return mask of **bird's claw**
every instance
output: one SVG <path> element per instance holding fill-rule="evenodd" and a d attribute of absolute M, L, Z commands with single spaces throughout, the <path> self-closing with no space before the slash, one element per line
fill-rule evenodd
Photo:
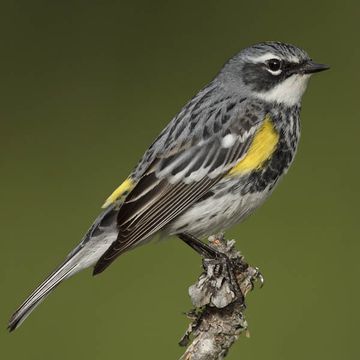
<path fill-rule="evenodd" d="M 238 268 L 238 264 L 233 260 L 226 255 L 224 253 L 223 260 L 223 264 L 225 271 L 225 278 L 229 285 L 230 289 L 233 293 L 234 294 L 234 298 L 239 300 L 244 301 L 244 294 L 243 294 L 238 281 L 237 274 Z"/>
<path fill-rule="evenodd" d="M 255 267 L 255 271 L 256 271 L 254 278 L 255 282 L 259 281 L 260 285 L 259 284 L 259 288 L 262 288 L 264 286 L 265 280 L 263 276 L 258 267 Z"/>

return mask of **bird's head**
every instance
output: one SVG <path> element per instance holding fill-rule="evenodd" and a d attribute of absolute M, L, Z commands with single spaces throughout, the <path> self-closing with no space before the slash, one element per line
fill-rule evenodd
<path fill-rule="evenodd" d="M 305 90 L 309 79 L 312 74 L 318 72 L 328 69 L 329 66 L 313 62 L 307 53 L 303 50 L 293 45 L 277 42 L 264 42 L 247 48 L 240 52 L 225 65 L 220 74 L 234 85 L 236 82 L 240 89 L 249 95 L 256 97 L 268 102 L 277 102 L 288 106 L 292 106 L 300 103 L 303 94 Z"/>

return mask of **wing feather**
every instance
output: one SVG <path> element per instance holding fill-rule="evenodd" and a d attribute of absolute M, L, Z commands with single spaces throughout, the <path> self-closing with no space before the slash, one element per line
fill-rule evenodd
<path fill-rule="evenodd" d="M 158 152 L 156 157 L 146 170 L 120 207 L 117 219 L 119 233 L 117 239 L 102 256 L 94 268 L 94 274 L 100 273 L 115 260 L 117 256 L 143 242 L 163 228 L 177 216 L 203 196 L 246 155 L 248 149 L 261 122 L 254 123 L 253 126 L 241 126 L 241 119 L 237 118 L 223 126 L 223 130 L 214 134 L 205 140 L 193 136 L 186 144 L 182 139 L 170 146 L 164 146 L 168 151 Z M 223 138 L 230 134 L 234 140 L 230 145 L 224 143 Z"/>

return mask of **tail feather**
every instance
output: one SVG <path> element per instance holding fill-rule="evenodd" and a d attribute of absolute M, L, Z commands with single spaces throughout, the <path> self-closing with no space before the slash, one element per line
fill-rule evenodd
<path fill-rule="evenodd" d="M 9 331 L 15 330 L 26 318 L 50 293 L 56 287 L 64 280 L 81 270 L 94 265 L 108 248 L 116 239 L 117 235 L 116 220 L 117 210 L 113 204 L 103 211 L 98 217 L 85 235 L 80 243 L 68 256 L 65 261 L 40 284 L 30 295 L 16 311 L 12 316 L 9 322 L 8 327 Z"/>
<path fill-rule="evenodd" d="M 77 263 L 72 256 L 64 262 L 61 266 L 46 278 L 31 294 L 20 306 L 11 317 L 8 325 L 8 329 L 10 332 L 16 329 L 39 304 L 49 295 L 52 290 L 56 287 L 65 279 L 72 275 L 76 272 Z"/>

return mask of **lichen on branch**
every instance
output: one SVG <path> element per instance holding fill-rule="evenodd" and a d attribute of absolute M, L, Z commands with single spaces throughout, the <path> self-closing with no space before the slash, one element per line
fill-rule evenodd
<path fill-rule="evenodd" d="M 253 289 L 257 279 L 263 284 L 263 278 L 257 268 L 249 266 L 242 255 L 236 249 L 234 240 L 227 241 L 220 235 L 209 237 L 210 245 L 225 256 L 214 259 L 203 259 L 203 271 L 196 283 L 190 286 L 189 293 L 194 309 L 186 314 L 191 321 L 188 328 L 178 344 L 182 346 L 188 346 L 180 360 L 216 360 L 224 358 L 233 344 L 243 332 L 247 333 L 248 325 L 244 316 L 245 307 L 245 298 L 249 291 Z"/>

